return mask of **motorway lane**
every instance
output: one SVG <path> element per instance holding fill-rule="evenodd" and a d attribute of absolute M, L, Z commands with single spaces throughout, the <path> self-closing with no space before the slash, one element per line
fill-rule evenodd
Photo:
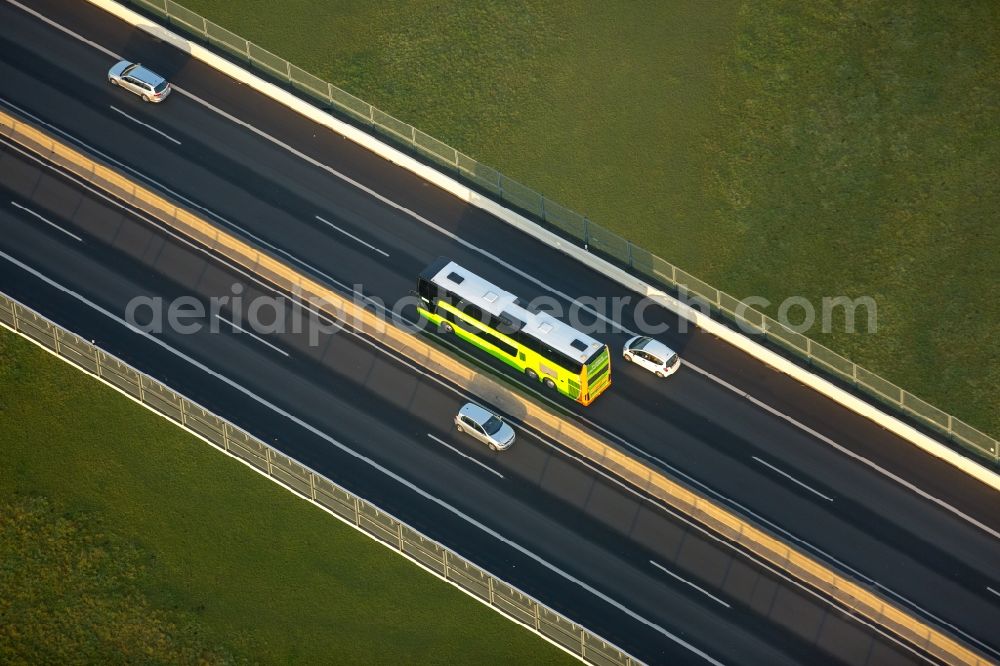
<path fill-rule="evenodd" d="M 961 615 L 960 625 L 980 638 L 989 637 L 999 609 L 988 591 L 997 559 L 995 542 L 806 434 L 686 367 L 667 383 L 659 383 L 629 365 L 617 363 L 614 388 L 585 413 L 677 471 L 691 475 L 726 496 L 727 503 L 777 524 L 818 549 L 949 620 Z M 107 90 L 97 73 L 107 63 L 90 49 L 49 35 L 53 48 L 38 56 L 31 51 L 40 27 L 15 13 L 8 24 L 23 23 L 18 30 L 3 35 L 3 96 L 151 175 L 262 238 L 287 250 L 320 273 L 344 284 L 361 282 L 365 291 L 391 301 L 411 289 L 414 273 L 437 254 L 448 254 L 527 298 L 546 292 L 540 287 L 398 211 L 175 94 L 164 106 L 149 110 L 129 96 Z M 285 113 L 281 130 L 295 135 L 299 145 L 321 144 L 324 161 L 346 151 L 353 160 L 348 164 L 375 185 L 410 186 L 409 208 L 433 211 L 433 222 L 481 246 L 493 247 L 510 263 L 527 256 L 531 273 L 568 294 L 618 294 L 617 287 L 592 275 L 585 277 L 586 289 L 569 283 L 564 273 L 566 260 L 428 186 L 412 188 L 413 179 L 383 168 L 381 174 L 348 142 L 320 134 L 311 141 L 303 133 L 318 130 Z M 873 427 L 825 403 L 808 413 L 821 421 L 816 427 L 841 443 L 885 446 L 898 449 L 906 472 L 918 469 L 917 482 L 953 483 L 948 498 L 985 523 L 997 525 L 996 498 L 943 465 L 936 465 Z M 782 378 L 697 331 L 681 338 L 666 337 L 689 358 L 732 381 L 750 381 L 754 395 L 763 390 L 786 410 L 791 391 L 781 391 Z M 173 76 L 185 86 L 209 92 L 213 102 L 255 111 L 254 125 L 270 120 L 257 103 L 248 106 L 246 90 L 226 91 L 218 76 L 185 62 Z M 390 255 L 386 258 L 313 219 L 318 214 Z M 121 116 L 111 105 L 181 141 L 181 146 Z M 145 38 L 132 36 L 125 48 L 156 52 Z M 625 337 L 610 336 L 614 348 Z M 44 82 L 61 81 L 58 91 Z"/>
<path fill-rule="evenodd" d="M 218 331 L 163 332 L 160 346 L 95 310 L 99 307 L 118 317 L 137 294 L 169 300 L 192 295 L 202 302 L 239 291 L 245 305 L 268 291 L 194 248 L 45 172 L 29 160 L 9 151 L 0 154 L 0 286 L 8 292 L 219 413 L 274 442 L 279 449 L 364 496 L 645 659 L 659 663 L 704 663 L 697 655 L 624 612 L 470 524 L 478 521 L 660 626 L 727 663 L 908 663 L 916 657 L 663 509 L 574 460 L 522 429 L 513 450 L 493 455 L 453 431 L 450 420 L 463 399 L 454 390 L 407 367 L 346 332 L 319 334 L 314 342 L 306 331 L 248 336 L 221 324 Z M 331 437 L 440 500 L 421 495 L 336 446 Z M 26 266 L 58 284 L 71 285 L 81 299 L 59 291 Z M 219 315 L 247 326 L 233 311 L 222 307 Z M 280 311 L 290 322 L 295 310 L 286 301 Z M 228 379 L 229 384 L 195 366 L 196 362 Z M 444 509 L 443 501 L 470 519 Z"/>

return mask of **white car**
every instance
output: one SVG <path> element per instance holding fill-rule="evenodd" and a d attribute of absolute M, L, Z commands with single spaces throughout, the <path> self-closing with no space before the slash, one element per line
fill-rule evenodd
<path fill-rule="evenodd" d="M 139 96 L 146 102 L 161 102 L 171 93 L 171 86 L 164 78 L 139 64 L 123 60 L 114 65 L 108 72 L 108 79 L 111 84 L 125 89 Z"/>
<path fill-rule="evenodd" d="M 484 443 L 493 451 L 506 450 L 514 443 L 515 435 L 513 428 L 504 421 L 501 417 L 482 407 L 473 403 L 467 403 L 459 411 L 455 418 L 456 428 L 461 432 L 466 433 Z"/>
<path fill-rule="evenodd" d="M 666 345 L 647 336 L 637 336 L 632 338 L 625 343 L 623 354 L 624 359 L 642 367 L 662 378 L 666 378 L 676 372 L 680 366 L 680 360 L 678 355 Z"/>

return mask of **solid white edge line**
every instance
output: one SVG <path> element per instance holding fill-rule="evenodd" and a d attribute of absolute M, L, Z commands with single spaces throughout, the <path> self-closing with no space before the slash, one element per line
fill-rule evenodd
<path fill-rule="evenodd" d="M 671 571 L 662 565 L 653 560 L 649 560 L 650 564 L 664 572 L 670 576 L 700 592 L 711 599 L 727 608 L 731 608 L 730 604 L 724 601 L 692 582 Z"/>
<path fill-rule="evenodd" d="M 178 145 L 182 145 L 180 141 L 151 125 L 143 121 L 138 119 L 113 105 L 109 105 L 112 110 L 133 121 L 133 122 L 143 126 L 152 131 L 173 142 Z"/>
<path fill-rule="evenodd" d="M 834 501 L 832 498 L 822 493 L 796 478 L 790 474 L 778 468 L 764 460 L 756 456 L 751 456 L 754 460 L 772 470 L 782 476 L 795 483 L 801 487 L 830 502 Z"/>
<path fill-rule="evenodd" d="M 390 256 L 388 253 L 369 243 L 318 215 L 314 215 L 316 219 L 344 235 L 352 239 L 358 243 L 386 257 Z"/>
<path fill-rule="evenodd" d="M 79 236 L 67 230 L 47 219 L 43 216 L 33 210 L 14 201 L 10 201 L 11 205 L 31 215 L 52 227 L 53 228 L 71 237 L 80 242 L 84 240 Z"/>
<path fill-rule="evenodd" d="M 1 250 L 0 256 L 46 283 L 82 302 L 101 314 L 143 337 L 290 421 L 310 432 L 345 453 L 365 463 L 424 498 L 460 518 L 542 566 L 593 595 L 634 620 L 643 624 L 716 666 L 723 666 L 723 664 L 682 638 L 637 613 L 584 581 L 577 578 L 514 541 L 504 536 L 457 508 L 433 495 L 370 458 L 355 451 L 307 422 L 284 410 L 224 375 L 215 371 L 151 334 L 136 327 L 78 293 L 64 286 Z"/>
<path fill-rule="evenodd" d="M 251 337 L 257 340 L 263 344 L 271 348 L 287 357 L 290 356 L 289 353 L 264 339 L 252 331 L 245 329 L 233 322 L 216 313 L 215 316 L 219 320 L 224 322 L 234 329 Z"/>
<path fill-rule="evenodd" d="M 471 461 L 499 477 L 504 478 L 503 474 L 493 469 L 470 455 L 463 452 L 436 436 L 430 433 L 427 433 L 429 438 L 451 450 L 461 456 Z"/>

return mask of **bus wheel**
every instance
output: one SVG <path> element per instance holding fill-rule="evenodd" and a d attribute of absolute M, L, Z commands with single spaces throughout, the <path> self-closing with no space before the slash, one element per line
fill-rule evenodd
<path fill-rule="evenodd" d="M 546 377 L 543 381 L 543 384 L 549 389 L 553 389 L 553 391 L 556 387 L 556 383 L 550 378 Z"/>
<path fill-rule="evenodd" d="M 439 327 L 440 333 L 447 335 L 454 333 L 454 329 L 450 324 L 446 322 L 442 322 Z"/>
<path fill-rule="evenodd" d="M 537 373 L 532 369 L 529 368 L 525 370 L 526 377 L 533 381 L 538 381 L 539 377 Z"/>

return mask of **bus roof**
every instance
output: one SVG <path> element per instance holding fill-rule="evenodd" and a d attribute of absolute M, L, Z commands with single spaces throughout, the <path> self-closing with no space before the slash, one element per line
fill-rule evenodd
<path fill-rule="evenodd" d="M 504 314 L 512 316 L 524 324 L 521 329 L 541 340 L 552 348 L 584 364 L 602 348 L 604 344 L 546 313 L 533 313 L 517 303 L 517 297 L 458 265 L 451 260 L 429 277 L 432 281 L 450 290 L 466 301 L 497 317 Z M 441 265 L 440 260 L 431 265 L 432 270 Z"/>

